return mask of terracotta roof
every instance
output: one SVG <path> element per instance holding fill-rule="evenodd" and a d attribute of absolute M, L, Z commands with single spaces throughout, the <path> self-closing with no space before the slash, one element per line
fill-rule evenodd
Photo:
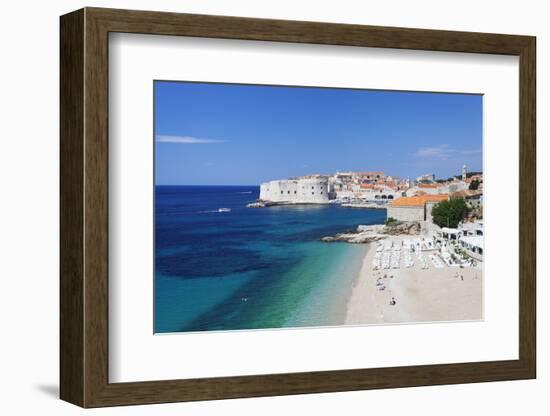
<path fill-rule="evenodd" d="M 461 197 L 463 198 L 467 197 L 481 195 L 479 194 L 483 193 L 478 190 L 474 191 L 475 190 L 460 190 L 462 191 L 458 191 L 451 194 L 451 197 Z"/>
<path fill-rule="evenodd" d="M 417 185 L 419 186 L 417 187 L 422 188 L 430 188 L 432 189 L 437 188 L 440 186 L 437 184 L 425 184 L 421 183 Z"/>
<path fill-rule="evenodd" d="M 388 205 L 393 206 L 416 207 L 421 207 L 425 205 L 426 202 L 438 202 L 448 200 L 449 196 L 446 194 L 442 194 L 440 195 L 426 195 L 407 197 L 402 197 L 394 200 Z"/>
<path fill-rule="evenodd" d="M 393 200 L 389 205 L 393 207 L 394 206 L 403 206 L 416 207 L 420 207 L 424 206 L 425 203 L 421 196 L 414 196 L 412 197 L 403 197 L 396 199 Z"/>
<path fill-rule="evenodd" d="M 466 190 L 461 190 L 452 193 L 451 196 L 456 198 L 457 197 L 466 197 L 470 195 L 470 191 Z"/>
<path fill-rule="evenodd" d="M 437 195 L 425 195 L 420 198 L 422 198 L 426 201 L 424 202 L 439 202 L 447 200 L 449 200 L 449 195 L 447 194 L 439 194 Z"/>

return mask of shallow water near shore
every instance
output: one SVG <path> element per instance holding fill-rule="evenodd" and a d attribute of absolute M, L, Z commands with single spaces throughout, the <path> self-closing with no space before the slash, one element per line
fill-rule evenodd
<path fill-rule="evenodd" d="M 366 251 L 366 246 L 341 243 L 325 243 L 318 241 L 321 237 L 356 228 L 360 224 L 382 224 L 387 213 L 382 209 L 352 209 L 331 205 L 284 206 L 254 209 L 245 206 L 259 196 L 259 186 L 156 186 L 155 197 L 155 333 L 219 330 L 231 330 L 336 325 L 343 324 L 348 299 Z"/>

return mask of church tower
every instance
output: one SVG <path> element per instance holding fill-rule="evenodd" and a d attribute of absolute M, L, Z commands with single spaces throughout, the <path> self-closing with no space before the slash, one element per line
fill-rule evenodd
<path fill-rule="evenodd" d="M 467 165 L 463 164 L 462 169 L 462 180 L 465 181 L 467 177 L 466 170 L 466 166 Z"/>

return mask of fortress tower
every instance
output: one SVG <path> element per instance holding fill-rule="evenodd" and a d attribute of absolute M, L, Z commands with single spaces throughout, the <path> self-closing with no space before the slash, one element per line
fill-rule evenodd
<path fill-rule="evenodd" d="M 260 199 L 264 201 L 273 202 L 279 202 L 305 204 L 310 203 L 317 204 L 329 202 L 328 182 L 327 178 L 300 178 L 294 179 L 276 180 L 260 184 Z"/>

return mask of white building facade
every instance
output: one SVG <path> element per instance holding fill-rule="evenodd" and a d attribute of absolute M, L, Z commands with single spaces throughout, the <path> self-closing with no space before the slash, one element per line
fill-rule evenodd
<path fill-rule="evenodd" d="M 297 178 L 299 179 L 276 180 L 260 184 L 260 200 L 268 202 L 295 203 L 307 203 L 320 204 L 329 202 L 329 197 L 328 182 L 327 178 Z"/>
<path fill-rule="evenodd" d="M 461 223 L 458 228 L 450 228 L 442 227 L 439 233 L 444 240 L 456 240 L 470 257 L 483 262 L 484 240 L 484 236 L 483 221 L 477 221 L 472 223 Z"/>
<path fill-rule="evenodd" d="M 393 206 L 390 204 L 387 208 L 387 218 L 391 218 L 395 219 L 399 221 L 407 221 L 405 222 L 414 221 L 424 221 L 426 217 L 425 214 L 425 209 L 424 205 L 410 206 Z"/>

